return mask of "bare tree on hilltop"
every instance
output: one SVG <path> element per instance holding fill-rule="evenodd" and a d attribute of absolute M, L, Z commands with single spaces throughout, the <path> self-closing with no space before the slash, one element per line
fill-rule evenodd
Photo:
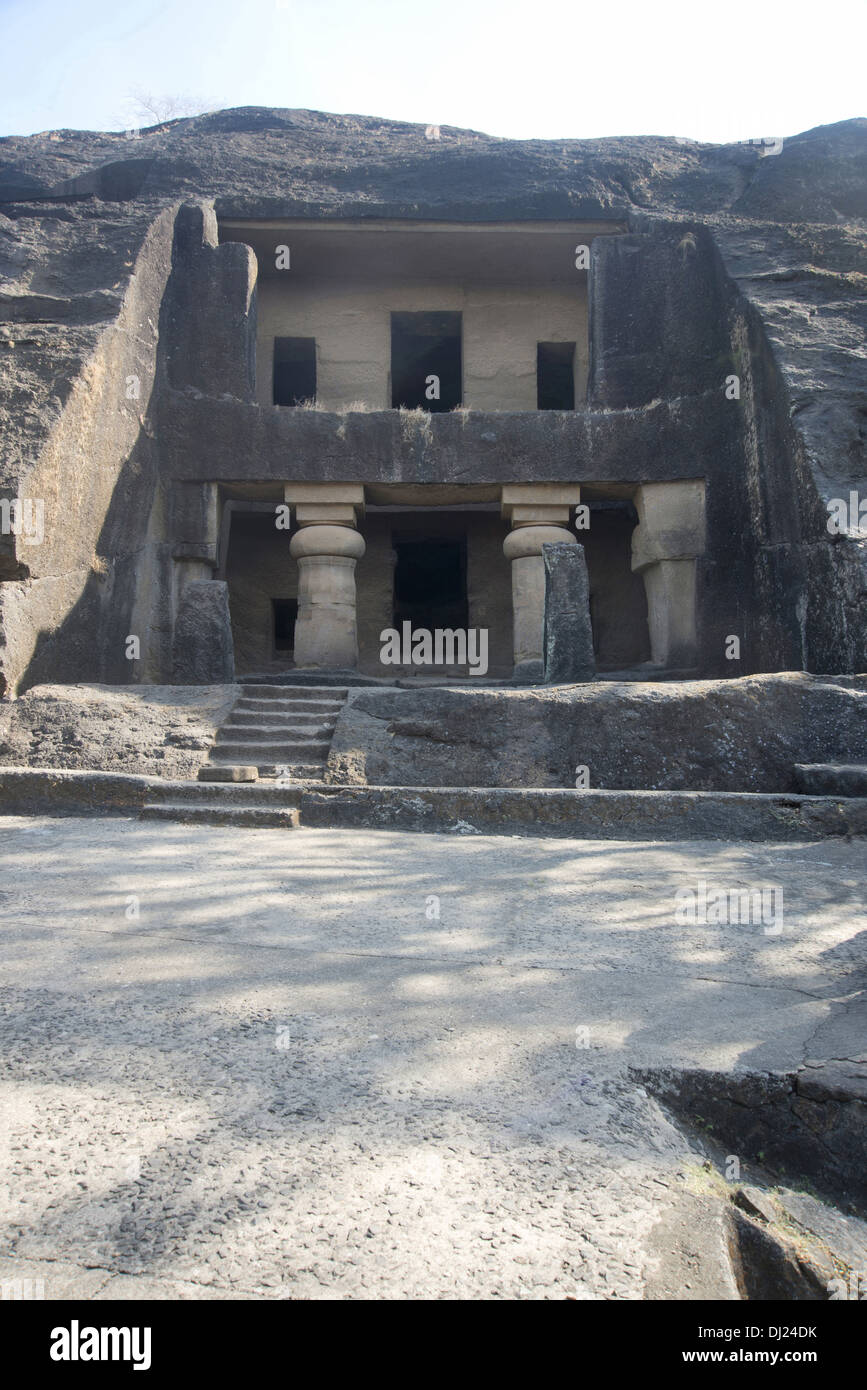
<path fill-rule="evenodd" d="M 138 88 L 132 91 L 128 99 L 130 111 L 134 114 L 136 121 L 143 125 L 159 125 L 171 121 L 205 114 L 220 108 L 219 104 L 209 103 L 202 98 L 187 94 L 169 95 L 156 95 Z"/>

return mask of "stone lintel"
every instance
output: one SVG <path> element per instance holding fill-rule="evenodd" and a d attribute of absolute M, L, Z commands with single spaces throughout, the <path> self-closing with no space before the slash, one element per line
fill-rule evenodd
<path fill-rule="evenodd" d="M 353 483 L 331 483 L 297 482 L 284 482 L 284 500 L 289 506 L 332 504 L 358 507 L 363 515 L 365 501 L 363 484 Z"/>
<path fill-rule="evenodd" d="M 562 520 L 569 520 L 572 508 L 580 503 L 580 484 L 540 483 L 536 484 L 504 484 L 501 491 L 501 515 L 514 524 L 533 524 L 538 521 L 554 524 Z M 527 514 L 516 518 L 514 514 L 516 508 L 535 510 L 557 508 L 559 516 L 538 516 Z"/>

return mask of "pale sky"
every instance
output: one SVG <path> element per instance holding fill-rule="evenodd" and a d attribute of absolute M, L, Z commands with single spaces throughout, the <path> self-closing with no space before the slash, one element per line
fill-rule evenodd
<path fill-rule="evenodd" d="M 58 128 L 117 130 L 137 124 L 133 94 L 143 89 L 159 97 L 187 97 L 200 109 L 249 105 L 296 107 L 462 127 L 513 138 L 587 137 L 654 133 L 718 142 L 783 135 L 867 113 L 867 0 L 694 0 L 621 0 L 238 0 L 0 0 L 0 51 L 4 56 L 0 103 L 0 135 L 23 134 Z"/>

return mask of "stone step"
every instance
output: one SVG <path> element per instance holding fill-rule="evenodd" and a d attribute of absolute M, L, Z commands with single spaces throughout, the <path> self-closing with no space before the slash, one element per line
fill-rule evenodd
<path fill-rule="evenodd" d="M 302 686 L 306 688 L 327 687 L 333 689 L 345 689 L 349 687 L 380 687 L 394 685 L 394 680 L 360 675 L 356 672 L 347 669 L 330 672 L 309 670 L 302 668 L 292 668 L 285 673 L 269 672 L 244 672 L 239 678 L 239 683 L 245 686 Z"/>
<path fill-rule="evenodd" d="M 336 722 L 337 712 L 315 711 L 292 709 L 273 711 L 266 709 L 249 709 L 236 707 L 231 711 L 230 720 L 233 725 L 262 726 L 283 725 L 325 727 L 333 730 Z"/>
<path fill-rule="evenodd" d="M 258 769 L 255 765 L 219 764 L 206 763 L 198 768 L 197 781 L 205 783 L 223 784 L 246 783 L 255 783 L 258 779 Z"/>
<path fill-rule="evenodd" d="M 140 819 L 151 820 L 174 821 L 254 827 L 275 827 L 294 829 L 299 827 L 299 810 L 295 807 L 275 807 L 253 806 L 214 800 L 208 803 L 176 802 L 148 802 L 139 811 Z"/>
<path fill-rule="evenodd" d="M 472 788 L 322 785 L 301 790 L 301 822 L 308 827 L 391 829 L 466 834 L 511 834 L 611 840 L 734 840 L 787 841 L 847 835 L 867 836 L 867 800 L 769 793 L 488 788 Z"/>
<path fill-rule="evenodd" d="M 331 741 L 314 739 L 304 740 L 298 739 L 240 740 L 236 738 L 223 738 L 219 732 L 217 741 L 211 751 L 210 762 L 218 758 L 221 766 L 228 762 L 241 764 L 260 763 L 278 763 L 327 761 Z"/>
<path fill-rule="evenodd" d="M 794 768 L 795 782 L 799 791 L 811 795 L 853 797 L 867 797 L 867 763 L 817 763 L 815 764 L 796 764 Z"/>
<path fill-rule="evenodd" d="M 333 703 L 337 701 L 343 702 L 348 694 L 348 687 L 304 685 L 297 686 L 285 685 L 243 685 L 242 687 L 242 698 L 276 698 L 282 700 L 299 698 L 304 699 L 324 698 Z"/>
<path fill-rule="evenodd" d="M 308 725 L 299 725 L 281 721 L 275 724 L 256 724 L 236 723 L 233 716 L 231 721 L 222 725 L 218 731 L 218 742 L 261 741 L 295 741 L 299 742 L 332 740 L 333 727 L 320 723 Z"/>
<path fill-rule="evenodd" d="M 241 700 L 233 707 L 232 716 L 239 713 L 252 715 L 261 714 L 283 718 L 305 715 L 321 718 L 326 721 L 336 723 L 342 708 L 339 702 L 330 704 L 323 701 L 295 702 L 261 701 Z"/>
<path fill-rule="evenodd" d="M 232 783 L 180 782 L 179 781 L 155 782 L 144 799 L 148 804 L 188 802 L 192 804 L 206 804 L 217 803 L 221 805 L 253 806 L 265 809 L 283 809 L 300 805 L 300 789 L 276 785 L 272 782 Z"/>

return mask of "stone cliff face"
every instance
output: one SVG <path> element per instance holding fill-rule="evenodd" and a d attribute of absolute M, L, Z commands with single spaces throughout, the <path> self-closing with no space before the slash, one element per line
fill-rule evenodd
<path fill-rule="evenodd" d="M 181 120 L 130 136 L 63 131 L 0 142 L 0 496 L 46 499 L 46 540 L 37 546 L 21 536 L 0 536 L 0 688 L 11 693 L 45 679 L 126 681 L 132 677 L 122 644 L 133 623 L 163 652 L 171 641 L 166 482 L 184 451 L 188 476 L 208 477 L 205 461 L 189 463 L 196 394 L 180 390 L 167 368 L 176 327 L 166 306 L 183 300 L 182 288 L 168 294 L 179 205 L 200 202 L 219 216 L 253 218 L 357 216 L 483 221 L 556 218 L 618 219 L 629 231 L 596 243 L 590 284 L 594 360 L 585 433 L 595 448 L 617 452 L 622 430 L 653 433 L 653 418 L 686 419 L 688 448 L 713 458 L 716 482 L 708 520 L 716 535 L 704 577 L 737 600 L 754 639 L 747 669 L 863 670 L 867 665 L 867 542 L 827 534 L 825 502 L 864 487 L 867 416 L 867 120 L 854 120 L 796 135 L 770 158 L 749 146 L 707 146 L 658 138 L 515 142 L 445 127 L 432 142 L 421 127 L 367 118 L 252 108 Z M 243 432 L 254 406 L 222 401 L 226 431 Z M 723 381 L 731 371 L 741 378 L 740 402 L 723 401 Z M 709 651 L 720 649 L 711 614 L 705 614 Z M 210 392 L 216 401 L 227 389 L 216 381 Z"/>

